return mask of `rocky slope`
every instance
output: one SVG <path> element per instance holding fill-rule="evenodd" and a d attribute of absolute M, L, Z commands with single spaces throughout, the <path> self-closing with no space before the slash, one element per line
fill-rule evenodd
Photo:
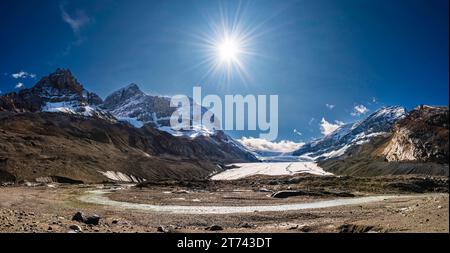
<path fill-rule="evenodd" d="M 441 175 L 449 176 L 449 111 L 448 107 L 419 106 L 410 112 L 403 118 L 396 121 L 391 130 L 386 136 L 378 136 L 363 144 L 350 147 L 341 156 L 320 160 L 319 165 L 328 171 L 338 174 L 358 176 L 396 175 L 403 174 Z"/>
<path fill-rule="evenodd" d="M 176 137 L 147 125 L 141 128 L 136 128 L 124 123 L 111 123 L 105 120 L 92 117 L 84 117 L 79 115 L 43 112 L 35 113 L 22 113 L 0 112 L 0 178 L 11 179 L 14 175 L 14 181 L 26 180 L 31 181 L 74 181 L 91 182 L 114 181 L 135 181 L 165 179 L 205 178 L 213 172 L 222 170 L 224 163 L 244 161 L 241 157 L 225 146 L 221 146 L 216 139 L 211 138 L 199 137 L 194 140 L 183 137 Z"/>
<path fill-rule="evenodd" d="M 449 155 L 449 111 L 448 107 L 419 106 L 410 112 L 406 118 L 397 122 L 395 126 L 393 135 L 387 144 L 382 153 L 388 161 L 416 161 L 429 162 L 448 163 Z"/>

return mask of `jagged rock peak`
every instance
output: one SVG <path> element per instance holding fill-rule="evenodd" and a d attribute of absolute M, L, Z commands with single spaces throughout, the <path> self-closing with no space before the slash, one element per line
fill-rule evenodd
<path fill-rule="evenodd" d="M 72 74 L 70 70 L 66 69 L 58 68 L 56 71 L 43 78 L 35 85 L 34 89 L 39 89 L 43 90 L 48 89 L 57 89 L 61 91 L 70 91 L 80 93 L 85 89 L 83 87 Z"/>
<path fill-rule="evenodd" d="M 125 87 L 118 90 L 114 92 L 110 95 L 106 97 L 103 107 L 110 108 L 118 105 L 126 101 L 131 98 L 135 98 L 139 96 L 140 97 L 145 95 L 145 93 L 141 91 L 138 85 L 134 83 L 131 83 Z"/>
<path fill-rule="evenodd" d="M 87 103 L 93 105 L 97 105 L 103 102 L 101 98 L 94 93 L 88 92 L 77 80 L 69 69 L 57 68 L 55 72 L 51 73 L 47 76 L 43 77 L 35 86 L 30 89 L 31 93 L 40 97 L 46 102 L 55 102 L 72 101 L 76 100 L 83 103 Z M 24 91 L 25 93 L 29 91 Z"/>
<path fill-rule="evenodd" d="M 138 85 L 134 83 L 131 83 L 125 87 L 120 89 L 112 94 L 113 95 L 117 94 L 116 93 L 121 96 L 122 99 L 126 99 L 137 95 L 144 95 L 145 93 L 141 91 Z"/>

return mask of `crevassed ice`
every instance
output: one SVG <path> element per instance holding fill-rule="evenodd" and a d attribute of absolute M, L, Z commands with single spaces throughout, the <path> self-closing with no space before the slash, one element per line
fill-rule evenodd
<path fill-rule="evenodd" d="M 325 171 L 314 162 L 264 162 L 262 163 L 238 163 L 232 165 L 238 166 L 238 168 L 230 169 L 222 172 L 211 177 L 212 180 L 233 180 L 247 177 L 257 175 L 268 175 L 272 176 L 287 175 L 291 175 L 299 173 L 304 173 L 316 175 L 332 175 L 334 174 Z"/>

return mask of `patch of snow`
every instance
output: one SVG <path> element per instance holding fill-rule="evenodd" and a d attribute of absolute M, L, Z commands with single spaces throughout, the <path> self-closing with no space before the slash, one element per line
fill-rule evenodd
<path fill-rule="evenodd" d="M 139 128 L 143 127 L 144 123 L 141 121 L 140 121 L 135 118 L 127 117 L 118 117 L 116 118 L 120 121 L 123 121 L 128 123 L 137 128 Z"/>
<path fill-rule="evenodd" d="M 76 110 L 75 112 L 76 106 L 73 102 L 48 102 L 42 107 L 42 111 L 47 112 L 60 112 L 65 113 L 76 114 Z"/>
<path fill-rule="evenodd" d="M 342 147 L 341 148 L 336 150 L 332 150 L 329 152 L 321 154 L 319 157 L 325 157 L 329 159 L 329 158 L 333 158 L 338 157 L 344 155 L 344 154 L 347 150 L 347 149 L 351 147 L 353 145 L 349 144 L 351 145 L 346 145 Z M 315 161 L 318 157 L 314 159 Z"/>
<path fill-rule="evenodd" d="M 43 107 L 42 105 L 41 111 L 45 112 L 64 113 L 71 114 L 75 114 L 89 117 L 96 116 L 100 117 L 101 118 L 108 118 L 105 113 L 100 109 L 98 107 L 89 105 L 85 105 L 75 100 L 71 100 L 73 101 L 53 102 L 47 102 Z"/>
<path fill-rule="evenodd" d="M 169 133 L 173 136 L 179 137 L 182 136 L 191 138 L 195 138 L 199 136 L 209 136 L 214 134 L 214 131 L 198 125 L 193 125 L 191 129 L 189 130 L 174 130 L 172 127 L 168 126 L 162 126 L 158 127 L 158 130 Z"/>
<path fill-rule="evenodd" d="M 115 171 L 109 171 L 103 172 L 105 171 L 99 171 L 100 173 L 109 179 L 114 180 L 112 181 L 124 182 L 137 183 L 145 181 L 145 179 L 139 178 L 133 175 L 127 175 L 121 172 Z"/>

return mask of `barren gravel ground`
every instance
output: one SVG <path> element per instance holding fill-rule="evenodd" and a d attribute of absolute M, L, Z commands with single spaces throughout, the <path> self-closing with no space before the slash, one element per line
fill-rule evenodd
<path fill-rule="evenodd" d="M 0 187 L 0 232 L 74 232 L 71 226 L 78 225 L 83 232 L 157 232 L 157 228 L 161 226 L 165 232 L 209 232 L 204 229 L 215 224 L 223 228 L 222 232 L 387 232 L 449 232 L 449 198 L 447 193 L 406 194 L 405 198 L 385 200 L 371 203 L 316 209 L 273 212 L 258 212 L 239 214 L 172 214 L 124 209 L 109 206 L 83 203 L 78 199 L 88 191 L 97 189 L 101 186 L 77 186 L 59 185 L 54 188 L 46 186 L 30 187 L 20 186 Z M 202 191 L 186 191 L 176 188 L 154 187 L 150 189 L 125 189 L 108 196 L 112 199 L 137 203 L 150 203 L 164 205 L 174 204 L 183 205 L 208 205 L 220 203 L 224 205 L 259 205 L 308 202 L 327 199 L 333 199 L 338 197 L 319 197 L 303 196 L 284 199 L 274 199 L 267 196 L 268 192 L 256 192 L 245 190 L 216 192 Z M 96 214 L 101 217 L 99 225 L 90 225 L 70 220 L 77 211 L 87 214 Z"/>

